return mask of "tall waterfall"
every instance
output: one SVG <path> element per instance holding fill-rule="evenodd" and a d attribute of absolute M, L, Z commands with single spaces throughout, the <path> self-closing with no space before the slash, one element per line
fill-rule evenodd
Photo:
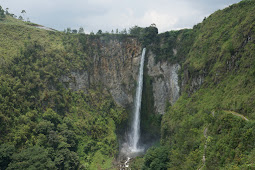
<path fill-rule="evenodd" d="M 132 123 L 131 132 L 129 136 L 129 145 L 131 152 L 138 152 L 142 150 L 140 148 L 139 150 L 138 144 L 140 136 L 140 117 L 141 101 L 142 97 L 143 81 L 143 75 L 144 63 L 146 48 L 144 48 L 142 52 L 142 54 L 140 64 L 138 80 L 138 85 L 136 91 L 135 102 L 134 100 L 135 106 L 134 113 Z"/>

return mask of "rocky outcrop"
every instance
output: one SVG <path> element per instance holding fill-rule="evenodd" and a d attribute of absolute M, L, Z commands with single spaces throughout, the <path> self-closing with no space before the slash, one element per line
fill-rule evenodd
<path fill-rule="evenodd" d="M 188 69 L 184 69 L 184 76 L 182 80 L 181 87 L 181 91 L 185 91 L 190 95 L 197 91 L 202 85 L 204 81 L 205 77 L 205 73 L 201 73 L 197 72 L 192 74 L 192 76 Z M 203 72 L 205 72 L 204 70 Z"/>
<path fill-rule="evenodd" d="M 149 52 L 147 56 L 148 56 L 148 62 L 147 66 L 148 70 L 148 74 L 153 80 L 153 89 L 154 105 L 156 113 L 163 114 L 165 113 L 165 109 L 168 102 L 172 105 L 178 100 L 180 91 L 180 88 L 178 84 L 178 72 L 180 68 L 180 64 L 173 64 L 166 62 L 167 61 L 155 63 L 155 55 L 151 52 Z"/>
<path fill-rule="evenodd" d="M 117 40 L 112 40 L 105 42 L 101 40 L 96 44 L 100 48 L 99 52 L 93 54 L 94 61 L 90 71 L 91 71 L 90 75 L 90 82 L 94 85 L 103 84 L 105 88 L 107 88 L 118 105 L 125 107 L 129 106 L 133 101 L 133 96 L 135 88 L 138 72 L 140 59 L 142 50 L 141 46 L 137 40 L 132 38 L 129 38 L 123 41 Z"/>
<path fill-rule="evenodd" d="M 61 77 L 59 81 L 63 82 L 66 87 L 76 91 L 77 90 L 84 90 L 85 92 L 90 88 L 96 87 L 100 87 L 105 89 L 109 91 L 116 103 L 121 106 L 126 107 L 130 106 L 133 102 L 133 95 L 134 95 L 139 66 L 140 59 L 142 50 L 141 44 L 134 38 L 127 38 L 120 40 L 116 38 L 106 39 L 108 37 L 102 37 L 90 41 L 89 43 L 91 48 L 89 52 L 90 65 L 82 71 L 78 72 L 74 71 L 67 75 Z"/>
<path fill-rule="evenodd" d="M 69 76 L 67 76 L 65 75 L 60 77 L 60 81 L 63 82 L 64 86 L 67 88 L 69 88 L 75 91 L 82 90 L 86 92 L 87 92 L 89 85 L 89 76 L 87 71 L 78 72 L 72 71 Z"/>
<path fill-rule="evenodd" d="M 89 88 L 100 87 L 108 90 L 117 104 L 123 107 L 127 107 L 132 106 L 135 93 L 135 88 L 137 80 L 142 48 L 141 44 L 135 38 L 126 38 L 125 40 L 111 39 L 107 41 L 101 38 L 91 41 L 92 52 L 91 50 L 89 56 L 91 60 L 91 65 L 83 71 L 73 71 L 68 75 L 63 76 L 59 79 L 66 87 L 76 91 L 78 90 L 82 90 L 86 92 Z M 178 83 L 178 72 L 180 68 L 180 64 L 172 64 L 165 61 L 161 62 L 155 63 L 155 56 L 150 50 L 146 56 L 148 62 L 146 66 L 148 71 L 148 75 L 152 78 L 154 105 L 155 113 L 164 114 L 167 103 L 174 104 L 179 97 L 180 89 Z"/>

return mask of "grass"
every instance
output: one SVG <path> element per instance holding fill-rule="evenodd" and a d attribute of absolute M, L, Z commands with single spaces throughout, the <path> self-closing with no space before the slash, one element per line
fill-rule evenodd
<path fill-rule="evenodd" d="M 1 59 L 5 61 L 7 63 L 9 63 L 11 59 L 15 56 L 20 55 L 20 50 L 25 48 L 24 47 L 25 43 L 29 41 L 36 41 L 39 43 L 44 45 L 50 49 L 63 49 L 64 47 L 62 43 L 62 39 L 61 35 L 63 35 L 63 33 L 59 32 L 52 32 L 34 27 L 35 26 L 31 26 L 31 23 L 24 22 L 13 18 L 7 15 L 4 21 L 0 21 L 0 49 Z"/>

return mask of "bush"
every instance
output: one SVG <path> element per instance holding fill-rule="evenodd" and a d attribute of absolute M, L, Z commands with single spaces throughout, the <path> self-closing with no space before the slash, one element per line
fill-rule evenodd
<path fill-rule="evenodd" d="M 7 169 L 8 170 L 14 170 L 19 169 L 23 170 L 28 169 L 34 169 L 41 170 L 50 169 L 54 169 L 56 168 L 53 162 L 49 157 L 48 151 L 43 148 L 38 146 L 32 146 L 32 147 L 22 150 L 21 152 L 13 155 L 12 157 L 12 161 L 9 165 Z"/>
<path fill-rule="evenodd" d="M 5 169 L 7 168 L 9 163 L 10 163 L 12 159 L 11 158 L 14 153 L 15 149 L 14 145 L 6 144 L 2 144 L 0 147 L 0 165 L 1 169 Z"/>
<path fill-rule="evenodd" d="M 0 20 L 3 20 L 5 17 L 4 11 L 0 5 Z"/>
<path fill-rule="evenodd" d="M 169 161 L 169 148 L 165 146 L 162 146 L 158 147 L 153 147 L 149 149 L 144 157 L 144 163 L 143 170 L 165 170 L 167 169 L 167 165 Z"/>

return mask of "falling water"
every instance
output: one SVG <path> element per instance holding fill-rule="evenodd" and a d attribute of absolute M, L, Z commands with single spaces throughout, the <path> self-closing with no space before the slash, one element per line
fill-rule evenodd
<path fill-rule="evenodd" d="M 132 123 L 131 132 L 129 136 L 129 145 L 131 152 L 138 152 L 142 151 L 142 149 L 138 147 L 138 144 L 140 136 L 140 112 L 142 95 L 143 83 L 143 75 L 144 61 L 146 49 L 145 47 L 142 52 L 142 56 L 141 58 L 139 71 L 138 84 L 136 91 L 135 102 L 134 102 L 135 104 L 134 115 Z"/>

